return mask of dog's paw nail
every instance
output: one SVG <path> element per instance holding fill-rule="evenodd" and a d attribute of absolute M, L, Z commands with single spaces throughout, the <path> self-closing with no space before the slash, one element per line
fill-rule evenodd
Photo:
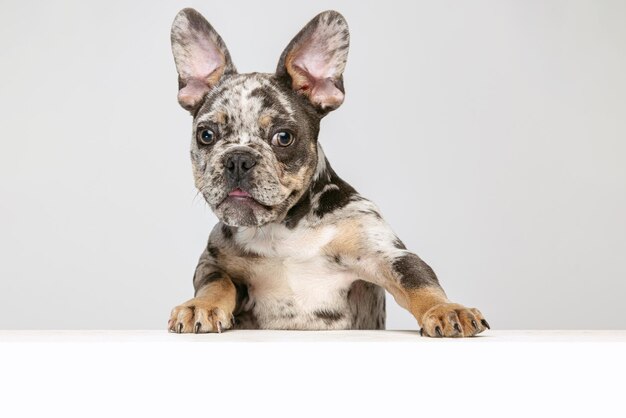
<path fill-rule="evenodd" d="M 476 321 L 474 320 L 471 321 L 473 327 L 474 327 L 475 330 L 478 330 L 478 325 Z"/>
<path fill-rule="evenodd" d="M 454 328 L 457 332 L 462 334 L 462 330 L 461 326 L 457 323 L 455 323 L 454 326 Z"/>
<path fill-rule="evenodd" d="M 423 337 L 424 333 L 423 328 L 420 328 L 419 332 L 421 337 L 422 335 Z"/>
<path fill-rule="evenodd" d="M 217 326 L 217 332 L 220 333 L 222 332 L 222 325 L 220 321 L 217 321 L 216 328 Z"/>
<path fill-rule="evenodd" d="M 435 331 L 439 337 L 443 337 L 443 334 L 441 328 L 438 326 L 436 326 Z"/>
<path fill-rule="evenodd" d="M 195 326 L 194 333 L 199 333 L 201 327 L 201 323 L 200 322 L 196 322 Z"/>
<path fill-rule="evenodd" d="M 484 319 L 481 320 L 482 325 L 483 325 L 488 329 L 490 329 L 490 326 L 488 322 Z"/>
<path fill-rule="evenodd" d="M 183 325 L 184 324 L 180 323 L 178 325 L 178 329 L 177 331 L 179 334 L 182 333 Z"/>

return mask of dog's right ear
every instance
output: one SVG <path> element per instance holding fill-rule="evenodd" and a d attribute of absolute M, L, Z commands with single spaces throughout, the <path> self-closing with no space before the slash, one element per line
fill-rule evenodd
<path fill-rule="evenodd" d="M 306 97 L 312 105 L 325 113 L 335 109 L 341 105 L 344 99 L 343 74 L 346 64 L 349 45 L 349 31 L 346 21 L 342 15 L 335 11 L 330 10 L 318 14 L 300 31 L 283 52 L 279 61 L 276 72 L 278 77 L 289 81 L 291 88 L 298 93 Z"/>
<path fill-rule="evenodd" d="M 210 89 L 215 86 L 224 75 L 236 73 L 236 69 L 231 60 L 230 55 L 223 41 L 219 35 L 202 15 L 192 8 L 187 8 L 180 11 L 175 18 L 171 30 L 171 38 L 172 50 L 179 78 L 179 86 L 178 101 L 182 107 L 190 111 L 194 110 L 199 106 Z"/>

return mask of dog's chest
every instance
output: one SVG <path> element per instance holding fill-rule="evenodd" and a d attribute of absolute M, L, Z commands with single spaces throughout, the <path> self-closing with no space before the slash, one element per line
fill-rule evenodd
<path fill-rule="evenodd" d="M 261 230 L 244 230 L 237 235 L 238 242 L 245 250 L 258 255 L 249 265 L 244 280 L 248 288 L 249 300 L 246 307 L 254 316 L 260 327 L 278 329 L 344 329 L 350 327 L 351 317 L 347 297 L 351 285 L 356 278 L 348 271 L 337 264 L 325 254 L 324 247 L 335 238 L 336 231 L 332 226 L 310 229 L 305 228 L 293 230 L 278 226 Z"/>

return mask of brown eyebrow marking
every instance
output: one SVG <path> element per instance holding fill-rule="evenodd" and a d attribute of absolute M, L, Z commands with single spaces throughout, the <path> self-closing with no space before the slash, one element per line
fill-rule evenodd
<path fill-rule="evenodd" d="M 260 116 L 258 120 L 259 125 L 264 129 L 268 128 L 271 124 L 272 121 L 272 117 L 270 115 L 266 114 L 263 114 L 265 115 Z"/>
<path fill-rule="evenodd" d="M 223 124 L 227 123 L 228 115 L 223 111 L 218 111 L 215 115 L 215 122 L 219 124 Z"/>

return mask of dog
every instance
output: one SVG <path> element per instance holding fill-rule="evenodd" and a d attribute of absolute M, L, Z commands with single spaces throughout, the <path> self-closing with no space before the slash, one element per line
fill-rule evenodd
<path fill-rule="evenodd" d="M 318 141 L 321 119 L 342 104 L 344 97 L 343 75 L 349 49 L 349 32 L 345 18 L 336 11 L 325 11 L 313 18 L 292 40 L 281 55 L 274 74 L 253 73 L 239 74 L 221 37 L 200 13 L 188 8 L 177 13 L 171 29 L 171 44 L 178 76 L 178 103 L 193 115 L 191 156 L 195 185 L 220 221 L 212 231 L 192 278 L 196 297 L 172 309 L 167 330 L 177 333 L 219 333 L 228 329 L 278 329 L 301 330 L 385 329 L 385 290 L 392 294 L 398 304 L 411 312 L 419 324 L 421 335 L 431 337 L 469 337 L 485 331 L 490 326 L 479 310 L 450 302 L 432 269 L 417 255 L 409 251 L 383 219 L 377 207 L 339 177 L 331 167 Z"/>

